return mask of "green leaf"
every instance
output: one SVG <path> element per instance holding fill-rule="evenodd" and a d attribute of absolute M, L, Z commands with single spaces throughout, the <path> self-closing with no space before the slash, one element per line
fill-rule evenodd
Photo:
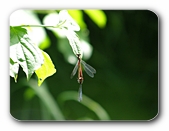
<path fill-rule="evenodd" d="M 21 38 L 25 36 L 24 35 L 28 32 L 26 32 L 26 29 L 19 27 L 14 27 L 10 26 L 10 46 L 14 45 L 19 43 Z"/>
<path fill-rule="evenodd" d="M 19 26 L 17 27 L 10 27 L 10 58 L 15 62 L 19 64 L 23 69 L 26 75 L 28 80 L 29 80 L 32 75 L 36 69 L 37 70 L 43 63 L 43 56 L 40 49 L 34 44 L 33 43 L 30 39 L 27 33 L 27 30 Z"/>
<path fill-rule="evenodd" d="M 100 10 L 84 10 L 84 12 L 94 21 L 92 22 L 96 22 L 94 23 L 96 24 L 101 28 L 105 27 L 107 20 L 106 16 L 104 12 Z"/>
<path fill-rule="evenodd" d="M 86 28 L 86 25 L 83 19 L 83 14 L 81 10 L 68 10 L 68 13 L 72 16 L 73 20 L 74 18 L 77 23 L 81 28 L 81 29 Z"/>
<path fill-rule="evenodd" d="M 14 77 L 15 82 L 17 82 L 18 72 L 19 68 L 19 64 L 15 62 L 11 59 L 10 60 L 10 76 L 13 77 Z"/>
<path fill-rule="evenodd" d="M 42 66 L 34 72 L 36 73 L 36 74 L 38 78 L 38 86 L 40 86 L 44 80 L 48 77 L 52 75 L 56 72 L 56 70 L 53 64 L 51 59 L 50 58 L 48 54 L 43 51 L 42 52 L 42 53 L 44 57 L 44 62 Z"/>
<path fill-rule="evenodd" d="M 49 48 L 51 44 L 50 45 L 50 41 L 48 37 L 44 37 L 46 38 L 43 40 L 44 41 L 40 43 L 39 48 L 43 50 Z"/>

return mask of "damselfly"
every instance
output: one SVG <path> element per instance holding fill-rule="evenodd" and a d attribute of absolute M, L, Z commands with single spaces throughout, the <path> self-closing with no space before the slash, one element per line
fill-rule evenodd
<path fill-rule="evenodd" d="M 80 58 L 80 54 L 77 54 L 78 61 L 77 62 L 71 74 L 71 78 L 73 78 L 73 77 L 76 73 L 78 68 L 78 79 L 77 80 L 80 85 L 79 90 L 79 101 L 83 100 L 82 99 L 82 85 L 84 78 L 83 77 L 82 66 L 82 64 L 85 71 L 89 76 L 93 78 L 95 73 L 96 73 L 96 70 L 85 62 Z"/>

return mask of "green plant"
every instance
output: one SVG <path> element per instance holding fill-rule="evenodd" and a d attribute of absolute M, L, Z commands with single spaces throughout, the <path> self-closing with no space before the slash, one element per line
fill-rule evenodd
<path fill-rule="evenodd" d="M 51 30 L 55 33 L 62 32 L 67 38 L 75 56 L 79 54 L 83 55 L 82 48 L 80 44 L 81 43 L 79 38 L 75 31 L 79 31 L 80 29 L 79 25 L 78 25 L 68 13 L 66 10 L 65 10 L 60 11 L 58 15 L 55 11 L 55 13 L 51 13 L 44 18 L 44 23 L 45 25 L 28 25 L 10 26 L 10 76 L 14 78 L 16 83 L 19 69 L 19 65 L 21 66 L 26 75 L 28 80 L 29 80 L 33 73 L 35 72 L 37 76 L 39 81 L 38 84 L 40 86 L 46 77 L 53 75 L 56 71 L 52 62 L 48 54 L 43 51 L 34 43 L 32 41 L 28 34 L 27 30 L 27 28 L 31 27 L 43 27 L 47 28 Z M 103 20 L 100 22 L 96 21 L 94 17 L 94 20 L 98 26 L 103 27 L 105 24 L 105 18 L 101 11 L 95 10 L 97 11 L 87 10 L 85 11 L 89 14 L 91 14 L 91 15 L 88 16 L 93 16 L 92 14 L 97 14 L 98 12 L 98 15 L 102 16 L 101 20 Z M 89 12 L 93 12 L 94 13 L 89 13 Z M 47 24 L 52 24 L 50 25 L 46 25 Z"/>
<path fill-rule="evenodd" d="M 79 37 L 75 31 L 79 31 L 81 26 L 85 30 L 86 26 L 82 19 L 81 11 L 77 10 L 69 11 L 71 15 L 77 19 L 77 24 L 74 20 L 68 13 L 66 10 L 63 10 L 58 13 L 54 11 L 50 12 L 49 14 L 44 17 L 43 21 L 44 25 L 38 24 L 34 24 L 10 25 L 10 76 L 14 78 L 15 82 L 17 82 L 19 67 L 21 67 L 25 73 L 27 78 L 31 82 L 27 83 L 23 79 L 20 86 L 24 87 L 25 86 L 29 87 L 25 92 L 26 99 L 31 100 L 35 94 L 37 95 L 42 103 L 42 108 L 46 107 L 50 115 L 53 119 L 58 120 L 65 120 L 64 116 L 59 108 L 58 104 L 47 89 L 48 87 L 44 81 L 47 77 L 52 76 L 56 71 L 55 67 L 50 57 L 43 49 L 48 48 L 50 43 L 47 36 L 42 41 L 39 45 L 33 42 L 32 38 L 29 32 L 31 29 L 38 28 L 46 28 L 50 30 L 58 37 L 66 37 L 68 40 L 71 48 L 75 56 L 80 53 L 82 58 L 83 50 L 81 46 L 81 42 L 86 40 L 80 40 Z M 88 107 L 92 111 L 96 113 L 96 114 L 100 120 L 105 120 L 109 119 L 109 117 L 104 109 L 96 102 L 95 102 L 86 96 L 84 96 L 85 100 L 80 103 Z M 100 28 L 104 27 L 106 22 L 106 18 L 103 12 L 98 10 L 87 10 L 85 11 Z M 78 101 L 74 98 L 78 93 L 66 91 L 62 93 L 58 98 L 62 103 L 66 101 L 73 100 Z M 68 50 L 60 46 L 61 50 L 66 58 L 73 53 Z M 38 78 L 38 86 L 42 86 L 39 88 L 37 87 L 35 81 L 30 77 L 35 73 Z M 99 22 L 96 17 L 92 17 L 92 14 L 99 14 L 101 20 Z M 51 117 L 43 117 L 46 119 L 51 119 Z M 34 11 L 43 13 L 44 11 Z M 29 88 L 33 90 L 31 92 Z M 98 114 L 101 112 L 102 115 Z M 45 83 L 42 85 L 43 81 Z"/>

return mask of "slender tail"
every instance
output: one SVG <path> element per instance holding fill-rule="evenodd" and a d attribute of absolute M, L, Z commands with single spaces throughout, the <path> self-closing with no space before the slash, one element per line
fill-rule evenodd
<path fill-rule="evenodd" d="M 79 102 L 82 101 L 82 84 L 80 84 L 79 89 L 79 95 L 78 100 Z"/>

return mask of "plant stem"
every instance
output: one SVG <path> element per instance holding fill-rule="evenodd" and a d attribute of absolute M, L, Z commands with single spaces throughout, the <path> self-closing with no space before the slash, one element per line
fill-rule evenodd
<path fill-rule="evenodd" d="M 23 27 L 45 27 L 58 28 L 66 22 L 66 20 L 62 22 L 55 26 L 47 25 L 21 25 L 22 28 Z M 20 26 L 13 26 L 16 27 L 20 27 Z"/>
<path fill-rule="evenodd" d="M 21 27 L 49 27 L 56 28 L 57 26 L 44 25 L 21 25 Z"/>

